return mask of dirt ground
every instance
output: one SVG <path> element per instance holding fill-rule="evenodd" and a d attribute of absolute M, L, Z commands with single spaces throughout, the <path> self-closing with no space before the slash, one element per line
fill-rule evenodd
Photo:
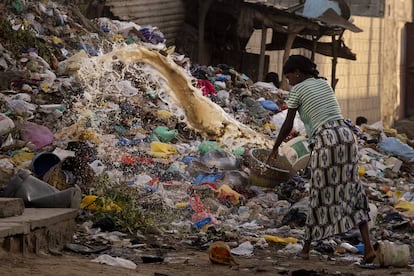
<path fill-rule="evenodd" d="M 104 275 L 133 275 L 152 276 L 221 275 L 231 276 L 258 275 L 310 275 L 314 276 L 327 275 L 414 275 L 413 267 L 401 268 L 387 268 L 365 269 L 356 266 L 352 261 L 330 260 L 325 259 L 319 256 L 312 256 L 310 261 L 299 260 L 289 257 L 275 257 L 274 251 L 262 249 L 250 257 L 237 257 L 240 266 L 214 265 L 210 263 L 206 252 L 194 251 L 176 252 L 165 258 L 163 263 L 152 263 L 148 264 L 138 263 L 135 270 L 91 262 L 96 256 L 81 255 L 63 251 L 61 255 L 46 254 L 30 255 L 11 255 L 3 252 L 0 259 L 0 275 L 25 275 L 64 276 L 83 275 L 87 276 Z"/>

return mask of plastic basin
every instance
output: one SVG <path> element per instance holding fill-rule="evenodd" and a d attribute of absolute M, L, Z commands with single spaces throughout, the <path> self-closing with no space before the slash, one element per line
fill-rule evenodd
<path fill-rule="evenodd" d="M 279 168 L 270 166 L 264 163 L 270 153 L 270 151 L 266 149 L 253 149 L 249 151 L 247 163 L 248 162 L 250 169 L 250 173 L 249 178 L 252 184 L 259 186 L 271 188 L 275 187 L 279 184 L 288 181 L 291 177 L 289 170 Z"/>

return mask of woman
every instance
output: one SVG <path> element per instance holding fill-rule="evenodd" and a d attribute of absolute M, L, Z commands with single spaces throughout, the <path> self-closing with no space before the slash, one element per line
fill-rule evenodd
<path fill-rule="evenodd" d="M 312 153 L 310 161 L 310 167 L 312 172 L 311 181 L 309 210 L 305 230 L 305 242 L 302 252 L 297 255 L 304 259 L 309 259 L 311 241 L 321 240 L 334 235 L 347 232 L 356 226 L 359 226 L 365 249 L 363 261 L 370 264 L 376 256 L 370 241 L 368 225 L 369 217 L 369 207 L 366 195 L 359 180 L 358 167 L 357 145 L 352 130 L 345 122 L 333 90 L 325 79 L 319 78 L 316 66 L 310 59 L 300 55 L 291 55 L 283 66 L 283 72 L 292 87 L 287 102 L 288 112 L 267 162 L 274 166 L 277 162 L 278 148 L 291 131 L 296 113 L 298 112 L 304 124 L 312 149 Z"/>
<path fill-rule="evenodd" d="M 264 82 L 268 83 L 272 83 L 276 88 L 279 88 L 280 86 L 279 75 L 275 72 L 268 72 L 265 77 Z"/>

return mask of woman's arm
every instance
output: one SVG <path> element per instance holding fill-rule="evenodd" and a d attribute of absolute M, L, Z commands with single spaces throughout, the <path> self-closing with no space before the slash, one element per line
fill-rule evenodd
<path fill-rule="evenodd" d="M 273 149 L 268 158 L 266 163 L 271 166 L 274 164 L 278 156 L 278 149 L 282 142 L 284 141 L 291 131 L 293 127 L 294 121 L 294 119 L 296 115 L 297 109 L 288 109 L 288 112 L 284 122 L 282 125 L 277 138 L 276 139 Z"/>

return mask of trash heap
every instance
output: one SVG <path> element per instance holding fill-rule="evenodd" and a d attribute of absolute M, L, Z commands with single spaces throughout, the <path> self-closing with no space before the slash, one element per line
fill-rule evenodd
<path fill-rule="evenodd" d="M 287 179 L 275 179 L 272 186 L 262 187 L 252 179 L 252 149 L 270 149 L 286 114 L 286 92 L 268 83 L 254 82 L 246 75 L 225 64 L 211 66 L 192 64 L 189 58 L 176 52 L 174 46 L 168 46 L 163 34 L 155 27 L 103 18 L 88 21 L 75 5 L 64 6 L 52 1 L 16 1 L 0 5 L 0 75 L 1 197 L 23 197 L 26 207 L 51 207 L 80 208 L 81 227 L 74 244 L 67 245 L 68 250 L 85 253 L 105 253 L 103 259 L 119 254 L 119 248 L 140 250 L 143 262 L 160 261 L 161 256 L 144 258 L 145 252 L 164 246 L 207 249 L 214 241 L 224 241 L 233 255 L 250 256 L 254 251 L 272 246 L 277 248 L 277 254 L 292 254 L 300 250 L 304 235 L 309 187 L 309 173 L 306 169 L 289 175 Z M 374 240 L 410 245 L 414 229 L 414 136 L 410 133 L 398 133 L 398 129 L 385 129 L 379 121 L 372 125 L 363 125 L 359 128 L 360 158 L 360 176 L 370 200 L 372 220 L 370 225 Z M 363 251 L 360 237 L 353 232 L 315 245 L 314 254 L 326 255 L 334 253 L 345 260 L 357 260 Z M 298 117 L 288 140 L 306 134 Z M 412 260 L 408 251 L 397 264 L 407 266 Z M 214 263 L 235 262 L 234 258 L 227 254 L 224 261 L 219 259 L 214 256 Z M 122 253 L 128 259 L 137 262 L 126 250 Z M 378 249 L 386 246 L 379 242 Z"/>

